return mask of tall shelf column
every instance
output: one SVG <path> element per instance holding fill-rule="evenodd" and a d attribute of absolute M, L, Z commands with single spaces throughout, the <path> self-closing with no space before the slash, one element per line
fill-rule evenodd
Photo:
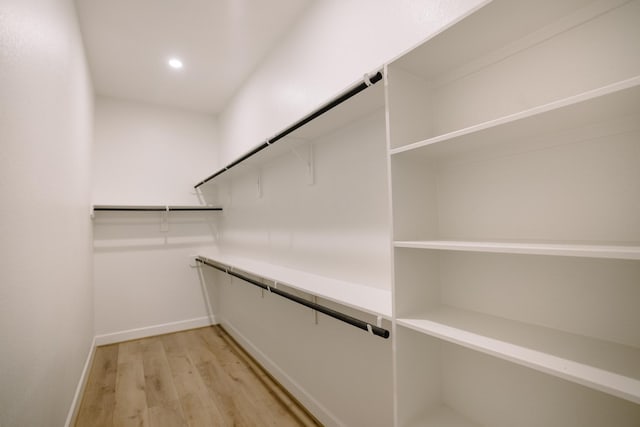
<path fill-rule="evenodd" d="M 635 40 L 640 40 L 640 1 L 559 1 L 493 0 L 386 66 L 389 159 L 393 221 L 395 422 L 397 426 L 634 426 L 640 422 L 640 291 L 640 57 Z"/>

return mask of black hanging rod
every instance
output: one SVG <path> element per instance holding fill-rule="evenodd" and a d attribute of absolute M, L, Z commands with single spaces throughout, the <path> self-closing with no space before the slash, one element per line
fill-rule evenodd
<path fill-rule="evenodd" d="M 324 306 L 307 300 L 276 288 L 266 285 L 246 276 L 226 268 L 216 265 L 201 257 L 197 257 L 196 261 L 238 278 L 251 284 L 295 302 L 339 320 L 383 338 L 388 338 L 390 334 L 388 330 L 383 328 L 345 314 Z"/>
<path fill-rule="evenodd" d="M 275 136 L 269 139 L 218 171 L 211 175 L 194 186 L 196 189 L 216 177 L 271 145 L 313 120 L 369 87 L 383 79 L 382 71 L 375 74 L 337 97 L 314 112 L 303 118 Z"/>
<path fill-rule="evenodd" d="M 201 206 L 203 207 L 195 206 L 94 206 L 93 209 L 95 211 L 159 211 L 163 212 L 170 211 L 221 211 L 224 210 L 220 207 Z"/>

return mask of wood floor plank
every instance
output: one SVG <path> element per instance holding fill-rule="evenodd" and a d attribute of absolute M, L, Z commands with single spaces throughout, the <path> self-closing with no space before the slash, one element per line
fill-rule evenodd
<path fill-rule="evenodd" d="M 221 338 L 218 330 L 211 331 L 197 330 L 193 332 L 201 341 L 207 345 L 210 351 L 214 356 L 208 367 L 211 371 L 217 373 L 219 380 L 224 380 L 229 384 L 226 388 L 234 391 L 231 396 L 219 396 L 225 399 L 232 399 L 236 406 L 236 410 L 243 414 L 246 423 L 256 426 L 273 426 L 272 420 L 277 420 L 277 426 L 296 426 L 300 424 L 288 413 L 286 406 L 274 399 L 275 397 L 259 378 L 242 361 L 225 340 Z"/>
<path fill-rule="evenodd" d="M 239 399 L 238 390 L 220 362 L 218 357 L 215 353 L 216 349 L 211 349 L 203 339 L 198 329 L 185 333 L 185 338 L 189 354 L 198 374 L 208 391 L 208 396 L 214 407 L 221 409 L 221 414 L 224 420 L 225 425 L 236 425 L 241 426 L 250 425 L 246 417 L 246 413 L 241 406 L 237 406 L 242 404 L 242 399 Z"/>
<path fill-rule="evenodd" d="M 281 427 L 316 426 L 321 425 L 271 377 L 219 326 L 198 329 L 111 345 L 97 348 L 93 365 L 76 422 L 76 427 L 98 426 L 111 427 L 119 426 L 162 427 Z"/>
<path fill-rule="evenodd" d="M 194 368 L 189 356 L 184 338 L 184 333 L 173 333 L 158 337 L 162 343 L 170 368 L 173 374 L 179 374 L 192 371 Z"/>
<path fill-rule="evenodd" d="M 174 379 L 180 402 L 186 419 L 190 427 L 221 426 L 228 425 L 222 410 L 209 396 L 209 392 L 198 372 L 195 369 L 191 372 L 177 374 Z"/>
<path fill-rule="evenodd" d="M 302 407 L 300 403 L 296 400 L 252 358 L 228 335 L 221 329 L 215 331 L 217 336 L 228 344 L 230 350 L 237 354 L 242 361 L 263 383 L 269 390 L 271 396 L 281 402 L 295 419 L 299 422 L 299 425 L 308 426 L 317 426 L 319 423 Z"/>
<path fill-rule="evenodd" d="M 114 413 L 113 418 L 113 425 L 116 427 L 140 427 L 149 426 L 148 411 L 146 400 L 145 381 L 142 360 L 142 348 L 140 342 L 134 341 L 120 344 L 118 358 Z"/>
<path fill-rule="evenodd" d="M 160 405 L 149 408 L 149 422 L 152 427 L 189 427 L 183 416 L 181 404 L 177 401 L 164 402 Z"/>
<path fill-rule="evenodd" d="M 209 396 L 209 392 L 197 370 L 191 361 L 187 348 L 187 342 L 183 333 L 165 335 L 160 338 L 163 344 L 173 379 L 178 398 L 181 404 L 184 416 L 190 427 L 224 426 L 226 423 L 222 411 Z"/>
<path fill-rule="evenodd" d="M 225 426 L 251 426 L 247 417 L 249 412 L 255 410 L 250 407 L 248 412 L 244 399 L 237 397 L 238 391 L 233 388 L 232 382 L 216 362 L 204 362 L 197 365 L 198 372 L 209 392 L 209 397 L 215 406 L 222 409 L 221 413 Z"/>
<path fill-rule="evenodd" d="M 316 425 L 314 421 L 306 415 L 306 411 L 292 412 L 290 406 L 300 407 L 298 403 L 292 400 L 287 393 L 268 376 L 228 335 L 218 328 L 213 330 L 213 334 L 200 330 L 194 331 L 209 345 L 211 350 L 217 357 L 225 371 L 235 382 L 240 395 L 245 399 L 249 399 L 253 408 L 249 413 L 258 413 L 263 415 L 260 419 L 260 424 L 268 426 L 275 425 L 283 426 Z M 278 420 L 278 424 L 272 424 L 270 420 Z"/>
<path fill-rule="evenodd" d="M 77 418 L 76 425 L 89 425 L 97 427 L 111 427 L 113 424 L 113 415 L 115 404 L 115 396 L 118 350 L 118 345 L 111 345 L 102 347 L 96 350 L 92 366 L 84 393 L 84 395 Z"/>
<path fill-rule="evenodd" d="M 177 394 L 173 383 L 173 379 L 161 340 L 156 337 L 142 342 L 142 360 L 144 373 L 147 404 L 149 408 L 160 406 L 167 405 L 178 400 Z"/>

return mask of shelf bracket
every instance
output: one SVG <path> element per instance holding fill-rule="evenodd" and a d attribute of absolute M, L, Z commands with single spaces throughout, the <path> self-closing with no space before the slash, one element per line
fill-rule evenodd
<path fill-rule="evenodd" d="M 261 170 L 259 169 L 258 168 L 257 175 L 256 185 L 257 189 L 257 197 L 262 199 L 263 195 L 262 176 Z"/>
<path fill-rule="evenodd" d="M 370 79 L 372 77 L 368 74 L 370 73 L 365 73 L 363 77 L 363 80 L 367 87 L 369 87 L 373 85 L 373 84 Z"/>
<path fill-rule="evenodd" d="M 165 210 L 161 214 L 160 231 L 164 232 L 168 232 L 169 230 L 169 208 L 168 204 L 165 208 Z"/>
<path fill-rule="evenodd" d="M 307 178 L 307 185 L 315 185 L 315 177 L 314 156 L 313 147 L 312 143 L 307 143 L 305 152 L 304 156 L 299 153 L 297 149 L 291 147 L 291 152 L 304 164 Z"/>

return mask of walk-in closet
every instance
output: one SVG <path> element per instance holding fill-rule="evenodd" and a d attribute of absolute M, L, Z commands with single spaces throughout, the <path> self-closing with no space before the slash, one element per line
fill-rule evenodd
<path fill-rule="evenodd" d="M 0 5 L 0 95 L 2 280 L 0 284 L 0 427 L 88 426 L 603 427 L 640 427 L 640 0 L 272 0 L 100 1 L 92 0 L 3 0 Z"/>

